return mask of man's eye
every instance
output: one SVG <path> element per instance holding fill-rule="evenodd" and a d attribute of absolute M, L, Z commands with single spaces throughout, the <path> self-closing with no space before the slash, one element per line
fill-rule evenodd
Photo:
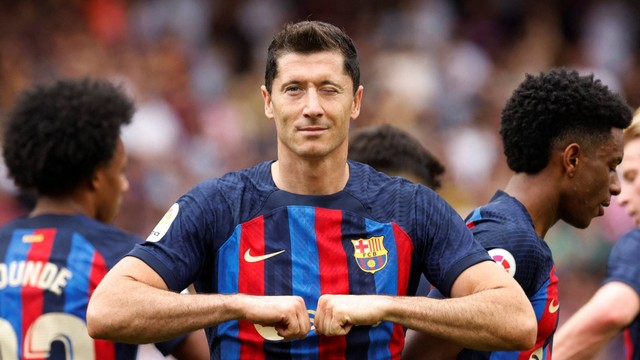
<path fill-rule="evenodd" d="M 321 92 L 329 94 L 339 93 L 338 92 L 335 88 L 323 88 L 322 87 Z"/>

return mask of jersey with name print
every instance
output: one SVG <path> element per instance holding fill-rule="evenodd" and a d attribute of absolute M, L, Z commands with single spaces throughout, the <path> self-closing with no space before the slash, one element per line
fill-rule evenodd
<path fill-rule="evenodd" d="M 201 183 L 179 199 L 161 220 L 145 243 L 136 247 L 130 254 L 142 259 L 161 275 L 171 289 L 179 289 L 194 281 L 199 293 L 242 293 L 256 295 L 296 295 L 304 298 L 311 320 L 321 294 L 363 294 L 414 295 L 420 274 L 424 272 L 430 282 L 447 294 L 458 275 L 471 265 L 490 259 L 487 253 L 474 239 L 457 213 L 441 198 L 431 190 L 398 177 L 390 177 L 366 165 L 349 161 L 350 177 L 344 189 L 336 194 L 323 196 L 302 196 L 279 190 L 273 182 L 269 162 Z M 404 342 L 404 331 L 400 325 L 385 322 L 372 326 L 356 326 L 346 336 L 332 337 L 319 336 L 312 330 L 305 339 L 286 342 L 280 340 L 274 330 L 244 321 L 228 321 L 207 330 L 213 359 L 288 359 L 390 359 L 399 358 Z"/>
<path fill-rule="evenodd" d="M 559 308 L 557 284 L 558 280 L 556 276 L 554 263 L 550 249 L 544 240 L 536 233 L 532 219 L 523 204 L 499 189 L 488 204 L 475 209 L 466 219 L 467 226 L 476 238 L 489 252 L 493 259 L 518 281 L 532 304 L 538 323 L 537 337 L 534 347 L 525 351 L 508 351 L 482 352 L 465 349 L 458 355 L 458 359 L 551 359 L 551 353 L 553 338 L 558 322 Z"/>
<path fill-rule="evenodd" d="M 91 294 L 109 269 L 141 240 L 117 229 L 81 215 L 42 215 L 31 218 L 23 217 L 0 227 L 0 335 L 0 359 L 136 359 L 137 346 L 92 339 L 88 334 L 86 326 L 86 310 Z"/>
<path fill-rule="evenodd" d="M 638 260 L 638 254 L 640 254 L 640 229 L 634 229 L 620 237 L 614 245 L 609 256 L 606 278 L 603 283 L 616 282 L 622 282 L 633 288 L 640 297 L 640 263 Z M 623 335 L 625 346 L 626 355 L 625 359 L 632 360 L 640 360 L 640 317 L 636 317 L 633 321 L 624 331 Z"/>

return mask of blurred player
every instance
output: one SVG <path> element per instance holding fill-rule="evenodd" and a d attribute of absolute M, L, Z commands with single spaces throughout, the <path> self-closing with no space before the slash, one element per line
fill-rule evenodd
<path fill-rule="evenodd" d="M 489 203 L 473 211 L 465 220 L 476 238 L 489 252 L 493 259 L 518 281 L 528 296 L 538 321 L 538 332 L 535 346 L 526 351 L 479 351 L 464 349 L 457 355 L 457 359 L 551 359 L 553 335 L 557 326 L 559 303 L 557 288 L 558 281 L 551 252 L 544 239 L 548 230 L 560 219 L 579 229 L 587 227 L 594 217 L 603 215 L 613 196 L 620 193 L 620 185 L 615 169 L 622 159 L 623 150 L 622 133 L 631 121 L 631 111 L 623 100 L 592 76 L 581 76 L 575 71 L 556 69 L 536 76 L 528 75 L 513 93 L 502 112 L 501 133 L 508 166 L 515 172 L 504 190 L 498 190 Z M 408 341 L 404 358 L 436 358 L 445 344 L 440 341 L 432 346 L 419 334 L 408 332 Z M 443 358 L 449 358 L 460 349 L 445 349 Z"/>
<path fill-rule="evenodd" d="M 382 125 L 372 125 L 355 130 L 350 137 L 348 155 L 349 159 L 367 164 L 378 170 L 393 176 L 401 176 L 413 182 L 422 184 L 437 192 L 441 185 L 440 178 L 445 170 L 444 166 L 416 139 L 407 132 L 401 129 L 388 124 Z"/>
<path fill-rule="evenodd" d="M 640 360 L 640 228 L 635 228 L 618 239 L 612 248 L 609 258 L 606 277 L 601 287 L 588 302 L 559 328 L 554 347 L 554 360 L 590 359 L 596 356 L 611 338 L 623 331 L 626 350 L 626 360 Z M 622 176 L 622 191 L 617 200 L 626 208 L 628 214 L 634 218 L 636 225 L 640 226 L 640 110 L 636 110 L 632 125 L 624 131 L 624 158 L 619 169 Z"/>
<path fill-rule="evenodd" d="M 87 305 L 93 292 L 108 270 L 140 240 L 109 225 L 117 214 L 123 193 L 129 186 L 124 173 L 127 159 L 120 135 L 120 127 L 129 123 L 134 110 L 132 102 L 116 87 L 107 82 L 86 79 L 80 80 L 59 81 L 49 85 L 36 87 L 22 94 L 10 115 L 3 133 L 3 155 L 11 177 L 19 188 L 36 196 L 35 207 L 28 216 L 17 219 L 0 228 L 0 359 L 136 359 L 137 345 L 95 340 L 89 336 L 85 322 Z M 157 345 L 164 354 L 172 353 L 181 359 L 201 359 L 209 353 L 202 331 Z"/>

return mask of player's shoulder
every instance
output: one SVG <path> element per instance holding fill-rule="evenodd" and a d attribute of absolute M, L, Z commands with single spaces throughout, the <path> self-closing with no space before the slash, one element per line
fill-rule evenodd
<path fill-rule="evenodd" d="M 52 230 L 57 242 L 68 243 L 73 243 L 78 247 L 103 254 L 103 257 L 118 256 L 124 255 L 136 244 L 142 242 L 142 239 L 130 233 L 113 226 L 83 215 L 44 214 L 32 217 L 22 217 L 0 228 L 0 238 L 4 239 L 11 237 L 18 232 L 28 232 L 46 229 Z"/>
<path fill-rule="evenodd" d="M 135 236 L 120 229 L 112 225 L 101 222 L 97 220 L 81 214 L 70 215 L 68 214 L 43 214 L 32 217 L 21 217 L 14 220 L 1 227 L 0 231 L 5 232 L 11 232 L 22 229 L 53 229 L 59 232 L 64 232 L 77 233 L 82 235 L 95 234 L 100 234 L 100 237 L 110 237 L 130 239 L 134 239 Z"/>
<path fill-rule="evenodd" d="M 616 244 L 623 243 L 631 243 L 640 244 L 640 228 L 635 228 L 623 234 L 616 242 Z"/>
<path fill-rule="evenodd" d="M 631 254 L 637 254 L 640 249 L 640 228 L 635 228 L 625 233 L 615 242 L 613 246 L 612 253 Z"/>
<path fill-rule="evenodd" d="M 196 197 L 207 196 L 217 196 L 236 197 L 244 193 L 266 191 L 276 189 L 271 176 L 270 166 L 273 161 L 263 162 L 251 167 L 235 171 L 229 172 L 219 177 L 207 179 L 200 182 L 190 189 L 186 195 L 192 195 Z"/>
<path fill-rule="evenodd" d="M 85 216 L 78 215 L 67 218 L 68 222 L 63 224 L 63 226 L 80 235 L 81 237 L 94 246 L 101 252 L 107 252 L 126 253 L 136 244 L 142 242 L 141 238 L 131 233 L 121 229 L 113 225 L 104 223 Z"/>
<path fill-rule="evenodd" d="M 473 210 L 467 217 L 465 221 L 476 239 L 487 249 L 498 248 L 503 248 L 517 256 L 548 256 L 548 247 L 536 232 L 532 219 L 524 206 L 516 199 L 501 191 L 497 191 L 489 203 Z"/>
<path fill-rule="evenodd" d="M 347 189 L 353 192 L 359 192 L 371 194 L 394 193 L 411 193 L 431 195 L 436 193 L 424 185 L 414 183 L 402 177 L 396 176 L 391 176 L 383 172 L 378 171 L 369 165 L 352 160 L 348 160 L 350 172 L 350 180 L 347 185 Z"/>

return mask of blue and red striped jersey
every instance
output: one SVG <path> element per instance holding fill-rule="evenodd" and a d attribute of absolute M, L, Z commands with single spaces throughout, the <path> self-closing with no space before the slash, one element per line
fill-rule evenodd
<path fill-rule="evenodd" d="M 475 209 L 465 220 L 474 236 L 489 252 L 493 259 L 515 278 L 524 290 L 532 305 L 538 321 L 538 331 L 535 345 L 532 349 L 525 351 L 512 351 L 482 352 L 465 349 L 458 355 L 457 359 L 551 359 L 553 336 L 558 324 L 559 307 L 557 286 L 558 282 L 555 272 L 555 267 L 551 251 L 545 241 L 537 234 L 531 217 L 524 205 L 499 189 L 488 204 Z"/>
<path fill-rule="evenodd" d="M 110 268 L 138 243 L 141 239 L 82 215 L 42 215 L 17 219 L 0 228 L 0 335 L 0 358 L 17 359 L 135 359 L 138 346 L 91 339 L 86 328 L 86 310 L 91 294 Z"/>
<path fill-rule="evenodd" d="M 143 260 L 159 273 L 171 289 L 180 289 L 194 282 L 198 291 L 205 293 L 243 293 L 257 295 L 296 295 L 304 298 L 311 318 L 321 294 L 367 294 L 414 295 L 421 272 L 446 295 L 459 274 L 471 265 L 490 259 L 486 251 L 475 241 L 460 217 L 442 198 L 426 187 L 377 172 L 367 165 L 349 161 L 350 177 L 346 187 L 336 194 L 323 196 L 298 195 L 279 190 L 272 181 L 269 162 L 201 183 L 179 199 L 162 219 L 144 244 L 138 246 L 129 254 Z M 305 339 L 287 342 L 280 341 L 263 328 L 244 321 L 229 321 L 207 330 L 213 359 L 264 358 L 278 359 L 289 358 L 383 359 L 399 358 L 404 342 L 404 328 L 392 323 L 355 327 L 346 336 L 327 338 L 312 332 Z"/>
<path fill-rule="evenodd" d="M 625 234 L 616 241 L 610 253 L 607 268 L 607 274 L 603 283 L 607 283 L 615 281 L 625 283 L 634 289 L 640 297 L 640 264 L 638 261 L 638 254 L 640 254 L 640 229 L 636 228 Z M 640 360 L 640 317 L 636 317 L 633 321 L 624 331 L 624 340 L 627 360 Z"/>

